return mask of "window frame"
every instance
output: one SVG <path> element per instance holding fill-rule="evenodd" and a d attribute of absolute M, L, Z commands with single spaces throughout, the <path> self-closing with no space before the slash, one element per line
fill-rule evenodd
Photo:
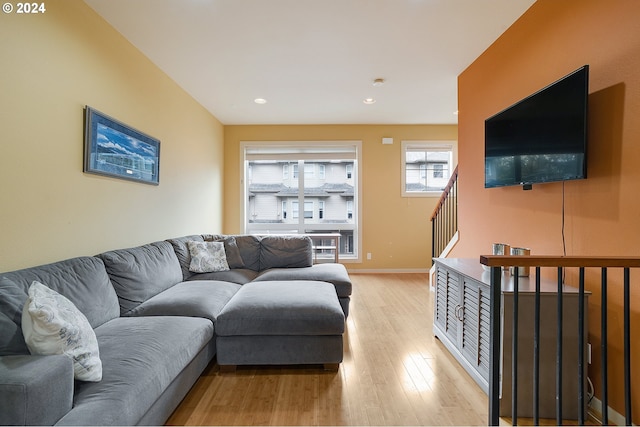
<path fill-rule="evenodd" d="M 437 152 L 449 152 L 449 158 L 448 162 L 449 168 L 449 178 L 455 168 L 455 151 L 456 141 L 430 140 L 402 140 L 401 145 L 401 197 L 440 197 L 443 190 L 411 191 L 407 191 L 406 187 L 407 169 L 406 157 L 407 152 L 414 151 Z M 420 176 L 424 175 L 425 179 L 429 180 L 430 171 L 425 164 L 424 173 L 421 166 L 419 172 Z M 442 169 L 440 171 L 444 173 Z"/>
<path fill-rule="evenodd" d="M 350 174 L 354 189 L 353 200 L 353 224 L 340 224 L 341 230 L 351 230 L 355 236 L 351 235 L 353 254 L 340 255 L 341 262 L 362 262 L 362 158 L 362 140 L 341 140 L 339 141 L 240 141 L 240 166 L 239 171 L 241 184 L 240 189 L 240 217 L 241 233 L 247 233 L 248 221 L 248 187 L 246 173 L 251 160 L 255 160 L 264 156 L 265 159 L 275 155 L 279 160 L 290 159 L 292 163 L 287 175 L 304 177 L 304 163 L 302 163 L 303 170 L 299 172 L 295 160 L 311 161 L 309 160 L 353 159 Z M 290 224 L 270 224 L 265 228 L 251 224 L 255 234 L 270 234 L 295 233 Z M 304 223 L 304 217 L 301 221 L 306 228 L 310 226 L 319 233 L 324 229 L 335 229 L 335 224 L 330 223 L 322 224 Z M 287 216 L 295 216 L 292 203 Z M 314 204 L 313 219 L 317 217 Z M 298 207 L 297 219 L 301 217 Z M 314 170 L 314 175 L 317 180 L 317 174 Z"/>

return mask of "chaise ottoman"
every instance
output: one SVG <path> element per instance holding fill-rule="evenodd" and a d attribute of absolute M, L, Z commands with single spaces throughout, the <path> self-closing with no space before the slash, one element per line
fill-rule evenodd
<path fill-rule="evenodd" d="M 215 326 L 217 354 L 217 361 L 222 370 L 233 370 L 238 365 L 279 365 L 302 364 L 323 364 L 326 369 L 336 370 L 343 357 L 343 335 L 345 327 L 345 318 L 333 284 L 326 282 L 297 280 L 299 281 L 267 281 L 247 283 L 234 295 L 218 315 Z"/>

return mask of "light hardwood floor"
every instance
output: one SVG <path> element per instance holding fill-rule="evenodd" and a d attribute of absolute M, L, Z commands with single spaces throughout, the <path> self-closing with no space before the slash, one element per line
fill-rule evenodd
<path fill-rule="evenodd" d="M 471 425 L 487 425 L 487 397 L 432 334 L 433 294 L 429 290 L 427 274 L 352 274 L 353 292 L 344 340 L 344 360 L 337 372 L 327 372 L 318 367 L 239 367 L 235 373 L 220 373 L 217 365 L 212 363 L 168 421 L 170 425 Z"/>

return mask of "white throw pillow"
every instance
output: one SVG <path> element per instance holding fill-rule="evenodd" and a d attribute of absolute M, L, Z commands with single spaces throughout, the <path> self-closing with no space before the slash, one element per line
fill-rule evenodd
<path fill-rule="evenodd" d="M 209 242 L 189 241 L 187 242 L 191 258 L 189 270 L 193 272 L 199 273 L 223 271 L 227 271 L 230 269 L 227 260 L 223 242 Z"/>
<path fill-rule="evenodd" d="M 25 341 L 31 353 L 35 355 L 44 355 L 65 354 L 73 359 L 75 378 L 79 380 L 97 382 L 102 379 L 102 365 L 99 356 L 99 349 L 95 333 L 85 316 L 65 297 L 35 280 L 28 289 L 28 298 L 23 309 L 22 318 L 22 329 Z"/>

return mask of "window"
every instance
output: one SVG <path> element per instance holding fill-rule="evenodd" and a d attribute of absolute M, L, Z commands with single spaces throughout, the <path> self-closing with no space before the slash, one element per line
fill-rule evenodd
<path fill-rule="evenodd" d="M 306 219 L 310 219 L 313 218 L 313 212 L 314 206 L 313 202 L 304 201 L 304 216 Z"/>
<path fill-rule="evenodd" d="M 313 218 L 313 202 L 304 201 L 304 218 L 308 219 Z M 292 206 L 294 218 L 298 218 L 299 212 L 299 202 L 297 201 L 293 201 Z"/>
<path fill-rule="evenodd" d="M 296 143 L 278 142 L 241 142 L 243 166 L 243 187 L 242 205 L 244 232 L 259 234 L 320 234 L 339 233 L 341 241 L 340 256 L 341 260 L 358 259 L 358 248 L 361 243 L 359 232 L 360 209 L 359 188 L 359 162 L 361 141 L 322 142 L 305 141 Z"/>
<path fill-rule="evenodd" d="M 304 218 L 313 218 L 313 202 L 304 202 Z M 292 204 L 293 218 L 298 218 L 299 214 L 299 202 L 297 201 L 292 201 Z M 285 214 L 285 218 L 286 220 L 286 216 Z"/>
<path fill-rule="evenodd" d="M 304 170 L 304 178 L 306 179 L 310 179 L 315 177 L 315 165 L 311 163 L 307 163 L 307 165 Z"/>
<path fill-rule="evenodd" d="M 440 163 L 437 163 L 433 165 L 433 178 L 444 178 L 444 164 Z"/>
<path fill-rule="evenodd" d="M 453 143 L 449 141 L 402 141 L 402 196 L 409 197 L 439 196 L 449 181 L 453 168 Z"/>

